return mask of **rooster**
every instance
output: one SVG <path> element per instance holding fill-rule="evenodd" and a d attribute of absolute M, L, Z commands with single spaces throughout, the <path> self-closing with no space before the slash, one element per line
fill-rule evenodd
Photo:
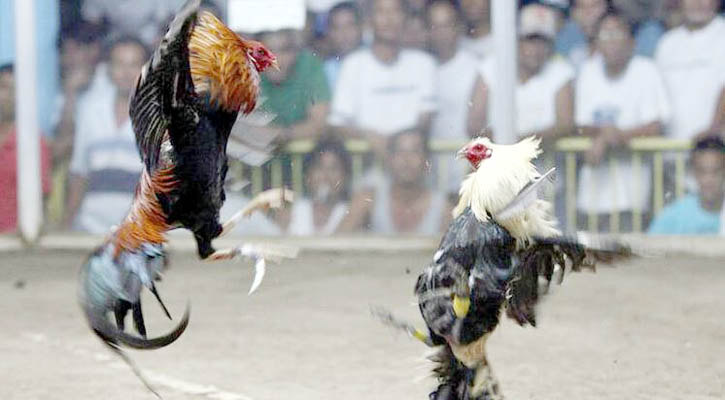
<path fill-rule="evenodd" d="M 219 211 L 225 199 L 224 184 L 227 171 L 226 147 L 230 132 L 239 114 L 247 114 L 254 110 L 259 92 L 259 73 L 268 67 L 276 67 L 276 57 L 260 43 L 240 37 L 209 12 L 198 12 L 200 0 L 189 0 L 170 24 L 165 36 L 142 70 L 130 100 L 129 112 L 144 166 L 131 208 L 125 219 L 91 255 L 81 269 L 80 302 L 92 330 L 120 355 L 120 345 L 143 349 L 153 349 L 168 345 L 182 334 L 188 322 L 188 307 L 180 323 L 169 335 L 147 340 L 140 300 L 142 287 L 147 287 L 157 298 L 169 317 L 154 285 L 166 264 L 166 255 L 163 248 L 168 230 L 183 228 L 191 230 L 196 240 L 198 253 L 202 259 L 219 260 L 244 255 L 252 257 L 263 263 L 262 255 L 249 245 L 217 251 L 210 245 L 213 239 L 230 230 L 241 216 L 249 214 L 253 208 L 265 207 L 290 197 L 285 191 L 268 192 L 253 201 L 248 208 L 223 225 L 219 221 Z M 124 333 L 124 319 L 130 310 L 139 336 Z M 115 314 L 116 327 L 106 318 L 109 313 Z"/>
<path fill-rule="evenodd" d="M 415 288 L 420 310 L 427 327 L 427 332 L 415 329 L 412 325 L 396 321 L 389 313 L 375 311 L 386 322 L 400 328 L 430 346 L 442 347 L 432 359 L 438 364 L 434 370 L 441 384 L 429 398 L 441 400 L 493 400 L 503 398 L 486 357 L 486 341 L 499 323 L 502 309 L 521 325 L 536 324 L 535 309 L 540 293 L 544 294 L 553 278 L 562 279 L 565 266 L 575 271 L 585 267 L 593 269 L 596 261 L 609 261 L 632 254 L 627 247 L 614 243 L 590 248 L 573 239 L 562 236 L 556 228 L 556 222 L 550 213 L 550 204 L 535 195 L 550 173 L 541 176 L 531 162 L 540 152 L 538 139 L 530 138 L 513 145 L 496 145 L 486 138 L 476 138 L 458 153 L 470 162 L 474 170 L 462 183 L 459 202 L 454 211 L 454 218 L 442 239 L 432 261 L 419 276 Z M 545 283 L 539 287 L 540 276 Z"/>

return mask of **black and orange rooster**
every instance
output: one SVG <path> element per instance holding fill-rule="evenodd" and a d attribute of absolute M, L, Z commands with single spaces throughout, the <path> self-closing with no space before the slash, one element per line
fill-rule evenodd
<path fill-rule="evenodd" d="M 200 0 L 189 0 L 171 23 L 164 38 L 142 70 L 130 102 L 130 115 L 145 168 L 140 179 L 132 206 L 126 218 L 88 259 L 81 271 L 80 301 L 91 328 L 107 344 L 131 364 L 120 350 L 119 345 L 142 349 L 153 349 L 168 345 L 181 335 L 188 322 L 188 308 L 179 325 L 169 335 L 147 340 L 140 300 L 141 289 L 147 286 L 160 301 L 154 284 L 166 263 L 164 245 L 166 231 L 183 227 L 193 232 L 201 259 L 226 259 L 241 255 L 260 258 L 249 245 L 217 252 L 211 245 L 212 240 L 233 227 L 238 216 L 223 225 L 219 221 L 219 212 L 225 200 L 224 184 L 227 171 L 226 147 L 230 132 L 239 114 L 248 114 L 255 108 L 259 90 L 259 73 L 269 66 L 276 67 L 276 57 L 259 42 L 244 39 L 233 32 L 212 14 L 198 11 Z M 131 311 L 139 337 L 124 332 L 124 318 Z M 253 202 L 250 206 L 268 206 L 272 200 L 269 193 Z M 116 327 L 108 319 L 108 313 L 115 314 Z"/>

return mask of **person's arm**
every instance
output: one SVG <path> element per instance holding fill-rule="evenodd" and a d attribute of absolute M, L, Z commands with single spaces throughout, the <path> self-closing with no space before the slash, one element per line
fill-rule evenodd
<path fill-rule="evenodd" d="M 65 214 L 63 220 L 63 227 L 66 229 L 70 229 L 84 197 L 87 186 L 87 179 L 78 175 L 70 174 L 69 178 L 68 195 L 66 205 Z"/>
<path fill-rule="evenodd" d="M 487 123 L 487 106 L 488 88 L 480 74 L 477 78 L 472 91 L 470 101 L 470 105 L 467 118 L 467 132 L 470 137 L 475 137 L 481 135 L 483 133 Z"/>
<path fill-rule="evenodd" d="M 350 203 L 349 212 L 341 222 L 336 232 L 346 233 L 364 230 L 364 225 L 370 214 L 375 200 L 374 189 L 364 189 L 354 195 L 353 196 Z"/>
<path fill-rule="evenodd" d="M 574 131 L 574 90 L 573 83 L 571 80 L 558 91 L 555 98 L 556 116 L 555 125 L 547 129 L 541 131 L 530 133 L 539 136 L 545 141 L 555 139 L 562 136 L 571 135 Z"/>
<path fill-rule="evenodd" d="M 309 107 L 306 119 L 293 125 L 286 129 L 288 138 L 289 139 L 313 139 L 319 137 L 324 131 L 327 116 L 329 112 L 329 103 L 316 103 Z"/>

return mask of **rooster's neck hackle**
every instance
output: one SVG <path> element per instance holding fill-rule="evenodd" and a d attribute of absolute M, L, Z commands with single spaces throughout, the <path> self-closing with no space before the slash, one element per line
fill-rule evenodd
<path fill-rule="evenodd" d="M 136 251 L 143 243 L 162 244 L 166 241 L 165 233 L 172 228 L 168 223 L 157 195 L 168 195 L 175 188 L 178 183 L 173 173 L 173 167 L 156 170 L 151 174 L 144 168 L 130 211 L 123 222 L 114 233 L 112 239 L 115 245 L 115 253 L 116 257 L 122 251 Z"/>
<path fill-rule="evenodd" d="M 492 143 L 486 138 L 480 139 L 492 152 L 491 157 L 482 161 L 477 169 L 470 173 L 461 185 L 459 202 L 454 211 L 454 217 L 462 213 L 469 206 L 479 221 L 488 221 L 490 215 L 495 215 L 510 203 L 524 187 L 540 175 L 532 162 L 541 152 L 539 148 L 540 140 L 534 137 L 530 137 L 512 145 L 497 145 Z M 551 204 L 544 200 L 537 200 L 535 204 L 527 209 L 522 215 L 513 217 L 505 221 L 497 221 L 514 237 L 520 242 L 524 241 L 535 235 L 546 237 L 559 233 L 556 227 L 556 223 L 551 215 Z"/>
<path fill-rule="evenodd" d="M 201 12 L 198 18 L 189 42 L 189 56 L 191 72 L 195 90 L 198 94 L 207 93 L 210 97 L 210 101 L 229 113 L 240 111 L 246 113 L 250 112 L 255 108 L 260 76 L 248 58 L 246 42 L 227 27 L 211 13 Z"/>

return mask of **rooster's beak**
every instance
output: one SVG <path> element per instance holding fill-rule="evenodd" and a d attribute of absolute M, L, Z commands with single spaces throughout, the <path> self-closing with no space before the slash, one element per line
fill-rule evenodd
<path fill-rule="evenodd" d="M 271 68 L 272 67 L 279 72 L 280 70 L 278 63 L 279 62 L 275 59 L 274 59 L 271 64 Z"/>
<path fill-rule="evenodd" d="M 456 157 L 455 158 L 456 160 L 463 159 L 466 157 L 466 153 L 467 153 L 468 148 L 467 146 L 462 148 L 456 153 Z"/>

